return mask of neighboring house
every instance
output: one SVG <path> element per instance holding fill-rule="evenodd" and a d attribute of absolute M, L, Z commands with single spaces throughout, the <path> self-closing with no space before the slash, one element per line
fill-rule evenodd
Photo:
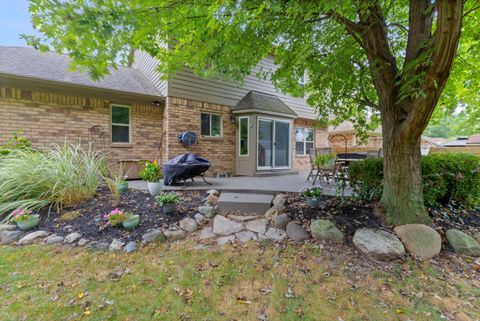
<path fill-rule="evenodd" d="M 447 147 L 464 147 L 468 148 L 473 147 L 480 147 L 480 134 L 476 134 L 471 136 L 470 137 L 464 136 L 459 137 L 453 140 L 447 141 L 443 143 L 442 142 L 442 146 Z"/>
<path fill-rule="evenodd" d="M 211 174 L 246 175 L 274 174 L 309 169 L 309 150 L 320 146 L 327 135 L 327 128 L 315 121 L 315 111 L 301 98 L 295 98 L 276 91 L 272 83 L 253 76 L 261 68 L 268 70 L 274 68 L 272 56 L 262 60 L 258 67 L 244 80 L 243 85 L 219 80 L 206 80 L 196 76 L 187 69 L 181 70 L 167 80 L 162 80 L 156 69 L 158 62 L 143 52 L 135 52 L 135 62 L 132 67 L 120 67 L 100 81 L 93 81 L 85 73 L 69 71 L 67 56 L 49 52 L 41 53 L 32 48 L 10 47 L 0 47 L 0 144 L 7 140 L 10 132 L 22 130 L 38 149 L 53 143 L 62 143 L 65 139 L 91 145 L 107 154 L 112 161 L 134 163 L 144 159 L 152 159 L 157 156 L 160 143 L 163 162 L 185 152 L 193 152 L 209 159 L 213 164 Z M 198 134 L 198 142 L 190 147 L 178 142 L 178 135 L 186 131 L 192 131 Z"/>

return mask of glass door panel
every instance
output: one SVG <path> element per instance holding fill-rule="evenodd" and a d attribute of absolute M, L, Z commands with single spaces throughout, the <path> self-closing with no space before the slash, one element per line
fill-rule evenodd
<path fill-rule="evenodd" d="M 274 128 L 275 137 L 274 142 L 274 167 L 289 167 L 289 156 L 290 152 L 289 148 L 290 134 L 290 124 L 287 122 L 279 121 L 275 121 Z"/>
<path fill-rule="evenodd" d="M 272 167 L 273 163 L 273 121 L 269 120 L 264 120 L 260 119 L 258 123 L 259 128 L 258 129 L 258 167 Z"/>

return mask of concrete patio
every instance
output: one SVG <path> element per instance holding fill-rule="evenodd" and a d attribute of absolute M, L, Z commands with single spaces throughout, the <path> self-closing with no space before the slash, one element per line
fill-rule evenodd
<path fill-rule="evenodd" d="M 207 178 L 207 181 L 213 185 L 206 185 L 201 178 L 196 178 L 195 182 L 187 181 L 186 186 L 182 184 L 171 186 L 165 186 L 163 190 L 204 190 L 215 189 L 221 192 L 225 191 L 251 193 L 267 193 L 290 192 L 298 192 L 304 188 L 312 186 L 312 181 L 308 182 L 305 180 L 309 172 L 301 172 L 297 175 L 270 176 L 266 177 L 249 177 L 245 176 L 222 178 Z M 337 195 L 335 182 L 328 184 L 324 181 L 321 182 L 317 181 L 316 186 L 322 186 L 324 190 L 324 195 Z M 147 190 L 147 184 L 139 180 L 129 181 L 129 187 L 134 189 Z M 351 196 L 351 189 L 346 187 L 344 193 L 345 196 Z"/>

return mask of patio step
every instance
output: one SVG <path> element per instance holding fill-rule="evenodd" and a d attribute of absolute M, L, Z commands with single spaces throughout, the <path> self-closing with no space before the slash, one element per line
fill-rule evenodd
<path fill-rule="evenodd" d="M 273 195 L 269 194 L 235 193 L 222 192 L 218 201 L 218 208 L 220 212 L 224 212 L 244 214 L 263 214 L 270 208 L 273 197 Z"/>
<path fill-rule="evenodd" d="M 280 170 L 276 171 L 259 171 L 254 174 L 254 176 L 259 177 L 269 177 L 276 176 L 293 175 L 297 175 L 300 173 L 297 171 L 283 170 Z"/>

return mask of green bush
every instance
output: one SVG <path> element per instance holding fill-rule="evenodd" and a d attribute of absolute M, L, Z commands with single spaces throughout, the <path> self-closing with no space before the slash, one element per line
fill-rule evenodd
<path fill-rule="evenodd" d="M 45 206 L 54 206 L 60 208 L 78 203 L 93 197 L 102 180 L 102 176 L 105 172 L 105 159 L 97 153 L 90 150 L 84 151 L 78 146 L 65 145 L 63 146 L 55 146 L 43 152 L 26 149 L 19 149 L 13 150 L 4 158 L 0 159 L 0 213 L 4 221 L 9 219 L 11 211 L 18 208 L 22 209 L 37 210 Z"/>
<path fill-rule="evenodd" d="M 469 208 L 480 204 L 480 157 L 471 154 L 463 153 L 448 153 L 444 154 L 432 154 L 421 158 L 421 164 L 423 180 L 425 205 L 432 207 L 451 205 Z M 349 173 L 351 182 L 357 196 L 363 199 L 379 199 L 382 192 L 383 164 L 381 158 L 372 158 L 364 161 L 352 163 L 349 167 Z"/>
<path fill-rule="evenodd" d="M 30 140 L 27 138 L 23 136 L 18 132 L 11 132 L 10 137 L 6 144 L 2 146 L 1 144 L 0 147 L 0 157 L 5 156 L 6 156 L 11 153 L 12 150 L 30 150 L 32 145 Z"/>

